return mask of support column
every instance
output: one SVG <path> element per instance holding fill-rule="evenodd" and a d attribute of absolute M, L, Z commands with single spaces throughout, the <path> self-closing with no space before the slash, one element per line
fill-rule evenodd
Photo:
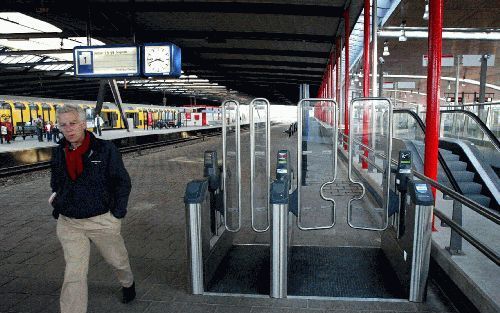
<path fill-rule="evenodd" d="M 479 102 L 480 104 L 478 108 L 478 114 L 479 118 L 486 122 L 485 111 L 484 107 L 485 97 L 486 87 L 486 83 L 487 65 L 488 55 L 483 55 L 481 58 L 480 80 L 479 97 Z"/>
<path fill-rule="evenodd" d="M 460 70 L 460 59 L 461 59 L 460 55 L 457 55 L 456 60 L 456 68 L 455 87 L 455 94 L 454 105 L 457 106 L 458 106 L 458 98 L 459 88 L 460 82 L 459 84 Z"/>
<path fill-rule="evenodd" d="M 369 87 L 370 79 L 369 74 L 370 70 L 369 51 L 370 24 L 370 0 L 364 0 L 364 35 L 363 58 L 363 97 L 369 97 Z M 368 108 L 365 107 L 363 111 L 363 123 L 362 142 L 365 146 L 369 145 L 370 114 Z M 366 157 L 362 159 L 362 169 L 368 169 L 368 163 L 365 158 L 367 158 L 368 158 L 369 152 L 368 150 L 364 148 L 364 156 Z"/>
<path fill-rule="evenodd" d="M 345 87 L 344 96 L 344 124 L 345 122 L 344 134 L 348 136 L 349 134 L 349 88 L 350 84 L 349 67 L 350 67 L 349 60 L 349 42 L 350 30 L 349 11 L 349 7 L 343 12 L 344 22 L 344 32 L 345 40 L 344 38 L 345 44 L 344 43 L 345 51 L 345 74 L 344 89 Z M 347 143 L 345 143 L 344 146 L 344 150 L 347 150 Z M 345 142 L 348 141 L 344 137 Z"/>
<path fill-rule="evenodd" d="M 383 73 L 383 63 L 380 63 L 379 68 L 379 74 L 378 91 L 378 96 L 382 97 L 383 95 L 383 86 L 384 82 Z"/>
<path fill-rule="evenodd" d="M 377 34 L 378 30 L 377 2 L 377 0 L 372 0 L 372 34 L 371 32 L 372 39 L 371 60 L 372 86 L 372 96 L 375 97 L 379 96 L 377 87 L 377 77 L 378 53 L 377 49 L 378 43 L 378 38 Z"/>
<path fill-rule="evenodd" d="M 432 179 L 437 181 L 438 167 L 438 154 L 439 140 L 440 122 L 439 103 L 440 87 L 441 69 L 442 47 L 443 6 L 443 0 L 429 0 L 429 18 L 428 51 L 429 61 L 427 71 L 427 97 L 426 120 L 425 150 L 424 167 L 424 175 Z M 435 188 L 432 188 L 435 199 Z"/>

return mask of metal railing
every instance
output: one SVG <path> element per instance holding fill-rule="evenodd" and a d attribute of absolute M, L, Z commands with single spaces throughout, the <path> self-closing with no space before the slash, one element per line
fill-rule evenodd
<path fill-rule="evenodd" d="M 461 204 L 466 206 L 495 224 L 500 225 L 500 216 L 478 203 L 467 198 L 460 193 L 439 183 L 434 180 L 429 178 L 423 174 L 416 171 L 412 170 L 413 175 L 429 184 L 455 201 L 457 201 Z M 445 223 L 454 231 L 473 246 L 494 263 L 498 266 L 500 265 L 500 256 L 493 250 L 483 243 L 468 231 L 466 230 L 460 225 L 448 217 L 442 212 L 435 208 L 434 209 L 434 214 Z M 450 177 L 447 172 L 446 174 L 450 180 L 454 180 L 450 170 Z M 381 158 L 387 159 L 387 157 L 382 154 L 376 155 Z M 397 165 L 397 160 L 391 159 L 392 164 Z M 349 138 L 350 136 L 340 133 L 345 138 Z M 416 115 L 412 110 L 410 112 Z M 393 110 L 395 112 L 401 110 Z"/>

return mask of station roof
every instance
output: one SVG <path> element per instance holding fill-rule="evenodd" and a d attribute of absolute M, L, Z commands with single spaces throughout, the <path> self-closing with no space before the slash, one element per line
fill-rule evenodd
<path fill-rule="evenodd" d="M 173 42 L 182 48 L 184 79 L 202 79 L 227 88 L 207 94 L 191 91 L 171 92 L 166 97 L 175 102 L 176 97 L 199 95 L 210 100 L 221 100 L 231 91 L 245 98 L 264 97 L 276 103 L 293 104 L 298 100 L 298 84 L 310 83 L 312 96 L 321 81 L 329 56 L 335 50 L 335 38 L 344 32 L 342 13 L 349 6 L 351 28 L 360 27 L 358 19 L 362 11 L 363 0 L 218 0 L 158 1 L 137 0 L 41 1 L 29 0 L 4 0 L 0 6 L 3 11 L 20 12 L 47 22 L 59 28 L 61 32 L 0 34 L 0 39 L 16 40 L 45 37 L 54 38 L 84 38 L 88 35 L 107 44 L 157 42 Z M 40 54 L 34 54 L 38 57 L 15 62 L 23 65 L 0 65 L 0 91 L 4 93 L 37 96 L 95 99 L 99 85 L 98 81 L 82 81 L 65 74 L 72 69 L 69 63 Z M 445 1 L 444 27 L 499 28 L 500 6 L 493 1 Z M 427 40 L 409 38 L 407 42 L 398 42 L 396 38 L 388 38 L 388 43 L 391 53 L 384 65 L 384 72 L 395 75 L 426 76 L 426 68 L 422 66 L 422 55 L 427 53 Z M 425 1 L 397 0 L 378 0 L 380 19 L 387 14 L 382 27 L 399 26 L 404 19 L 408 27 L 427 27 L 427 22 L 422 19 Z M 442 54 L 495 54 L 500 41 L 472 40 L 444 40 Z M 129 88 L 121 90 L 124 101 L 160 103 L 162 96 L 143 83 L 128 82 Z M 479 68 L 467 68 L 460 76 L 479 81 Z M 496 66 L 488 70 L 488 82 L 498 82 L 500 72 Z M 353 32 L 350 43 L 359 47 L 363 35 Z M 417 89 L 425 90 L 425 79 L 401 78 L 416 81 Z M 453 76 L 454 68 L 443 68 L 443 76 Z M 379 38 L 378 51 L 381 56 L 383 38 Z M 53 67 L 51 71 L 40 70 L 40 65 Z M 356 73 L 362 65 L 358 64 L 351 69 Z M 0 54 L 10 55 L 6 47 Z M 357 56 L 351 54 L 351 61 Z"/>

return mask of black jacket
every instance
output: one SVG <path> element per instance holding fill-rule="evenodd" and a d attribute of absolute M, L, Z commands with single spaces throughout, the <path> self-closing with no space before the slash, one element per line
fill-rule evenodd
<path fill-rule="evenodd" d="M 131 189 L 131 182 L 122 160 L 121 155 L 115 145 L 110 141 L 98 139 L 90 132 L 90 148 L 83 156 L 83 173 L 74 181 L 70 178 L 67 171 L 64 148 L 67 143 L 65 139 L 61 139 L 59 146 L 53 149 L 51 165 L 52 169 L 51 178 L 51 188 L 56 195 L 51 204 L 54 208 L 53 215 L 56 219 L 61 214 L 68 217 L 80 219 L 87 218 L 103 214 L 109 211 L 117 218 L 122 218 L 126 215 L 128 200 Z"/>

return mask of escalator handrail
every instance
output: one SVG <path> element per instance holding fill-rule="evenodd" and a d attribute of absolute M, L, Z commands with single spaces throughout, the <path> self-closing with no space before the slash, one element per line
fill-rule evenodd
<path fill-rule="evenodd" d="M 452 187 L 456 192 L 461 193 L 463 192 L 452 174 L 452 172 L 447 165 L 440 151 L 438 149 L 438 160 L 442 168 Z M 406 109 L 394 109 L 393 112 L 396 113 L 405 113 L 411 115 L 415 120 L 419 126 L 424 135 L 425 135 L 425 125 L 421 118 L 418 115 L 418 114 L 413 111 Z"/>
<path fill-rule="evenodd" d="M 495 146 L 496 150 L 500 152 L 500 141 L 496 137 L 481 119 L 475 114 L 469 111 L 460 109 L 457 109 L 453 110 L 446 110 L 440 111 L 440 114 L 458 113 L 462 113 L 470 117 L 478 124 L 481 129 L 488 137 L 493 144 Z"/>

